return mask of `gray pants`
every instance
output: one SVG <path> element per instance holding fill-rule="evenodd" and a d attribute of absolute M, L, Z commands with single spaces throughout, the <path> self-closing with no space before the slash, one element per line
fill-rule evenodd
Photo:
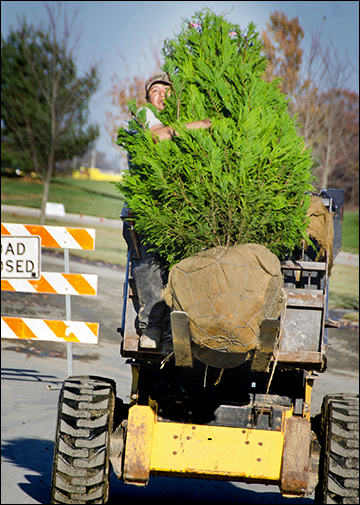
<path fill-rule="evenodd" d="M 139 237 L 140 261 L 132 260 L 132 274 L 135 280 L 139 303 L 138 322 L 142 332 L 148 328 L 158 328 L 162 333 L 169 331 L 169 315 L 170 311 L 165 302 L 162 295 L 162 290 L 167 283 L 168 275 L 168 269 L 166 263 L 157 252 L 149 252 L 150 246 L 145 244 L 141 235 Z M 134 245 L 130 233 L 130 228 L 128 223 L 124 220 L 123 227 L 123 235 L 131 252 L 134 252 Z"/>

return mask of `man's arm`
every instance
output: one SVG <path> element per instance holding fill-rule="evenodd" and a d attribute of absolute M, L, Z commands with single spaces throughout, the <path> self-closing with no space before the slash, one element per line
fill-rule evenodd
<path fill-rule="evenodd" d="M 162 140 L 168 139 L 172 139 L 174 135 L 179 135 L 176 131 L 168 126 L 164 126 L 160 124 L 157 124 L 150 128 L 153 135 L 153 139 L 155 143 Z M 195 122 L 186 123 L 185 125 L 187 129 L 192 129 L 209 128 L 211 125 L 211 119 L 203 119 L 205 120 L 193 121 Z"/>
<path fill-rule="evenodd" d="M 152 137 L 154 142 L 156 143 L 160 140 L 161 141 L 165 139 L 172 139 L 172 137 L 176 134 L 175 130 L 174 130 L 168 126 L 163 126 L 162 124 L 158 124 L 151 127 L 150 126 L 150 130 L 152 133 Z"/>

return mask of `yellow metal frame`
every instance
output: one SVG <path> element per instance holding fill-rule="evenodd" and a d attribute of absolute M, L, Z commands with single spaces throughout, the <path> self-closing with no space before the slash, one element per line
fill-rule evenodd
<path fill-rule="evenodd" d="M 257 481 L 278 481 L 280 477 L 283 441 L 283 436 L 282 432 L 255 430 L 214 426 L 155 422 L 153 427 L 150 472 L 156 474 L 194 476 L 202 476 L 232 480 L 253 478 Z"/>
<path fill-rule="evenodd" d="M 284 431 L 271 431 L 166 422 L 159 422 L 151 407 L 134 405 L 129 411 L 124 467 L 124 481 L 139 485 L 146 485 L 150 474 L 195 477 L 229 480 L 251 481 L 275 484 L 280 483 L 284 440 Z"/>
<path fill-rule="evenodd" d="M 216 479 L 271 484 L 275 484 L 284 489 L 294 480 L 293 474 L 299 474 L 296 464 L 297 457 L 293 460 L 294 441 L 290 440 L 285 444 L 287 423 L 294 415 L 293 408 L 283 410 L 281 426 L 279 431 L 178 423 L 159 421 L 157 414 L 157 403 L 149 397 L 149 405 L 137 405 L 139 368 L 139 364 L 132 364 L 133 377 L 131 401 L 128 418 L 123 477 L 125 482 L 141 486 L 146 485 L 151 475 L 159 475 Z M 296 417 L 298 421 L 294 425 L 296 429 L 302 429 L 302 439 L 305 445 L 296 448 L 297 456 L 303 455 L 306 461 L 308 448 L 303 435 L 303 421 L 310 422 L 310 414 L 311 396 L 314 379 L 310 374 L 305 381 L 305 394 L 302 415 Z M 304 491 L 308 475 L 306 471 L 301 477 L 301 484 L 290 490 L 292 495 L 305 496 Z M 289 431 L 288 438 L 292 438 Z"/>
<path fill-rule="evenodd" d="M 310 418 L 311 414 L 310 415 L 311 407 L 311 400 L 312 390 L 314 383 L 314 376 L 308 375 L 305 379 L 305 392 L 304 405 L 303 416 L 310 422 Z"/>

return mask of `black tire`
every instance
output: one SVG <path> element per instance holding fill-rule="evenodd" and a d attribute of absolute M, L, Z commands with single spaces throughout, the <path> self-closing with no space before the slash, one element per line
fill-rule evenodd
<path fill-rule="evenodd" d="M 315 504 L 359 504 L 359 396 L 355 394 L 336 394 L 324 396 L 321 412 L 321 428 L 320 437 L 321 451 L 319 469 L 319 482 L 315 491 Z"/>
<path fill-rule="evenodd" d="M 110 379 L 92 376 L 69 377 L 64 381 L 60 394 L 59 400 L 51 488 L 51 504 L 107 504 L 109 489 L 109 456 L 110 436 L 112 432 L 116 391 L 115 382 Z"/>

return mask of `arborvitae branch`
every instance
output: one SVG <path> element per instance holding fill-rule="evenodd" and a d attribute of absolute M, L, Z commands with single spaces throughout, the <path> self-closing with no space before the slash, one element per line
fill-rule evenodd
<path fill-rule="evenodd" d="M 236 26 L 236 39 L 227 35 L 234 31 L 234 25 L 205 8 L 194 16 L 194 23 L 201 23 L 201 31 L 186 21 L 179 34 L 171 41 L 166 41 L 164 48 L 165 63 L 163 69 L 171 72 L 172 92 L 159 116 L 163 123 L 179 131 L 179 136 L 154 144 L 150 134 L 137 127 L 138 134 L 119 128 L 118 144 L 128 151 L 133 160 L 131 172 L 118 185 L 133 212 L 135 227 L 172 264 L 203 249 L 221 245 L 228 247 L 237 243 L 253 242 L 265 245 L 280 258 L 300 245 L 307 228 L 307 211 L 310 199 L 307 195 L 313 188 L 311 184 L 311 155 L 300 140 L 294 124 L 288 113 L 286 98 L 279 90 L 276 82 L 268 83 L 262 78 L 265 70 L 264 59 L 261 55 L 261 45 L 251 23 L 244 34 Z M 204 130 L 188 130 L 178 124 L 204 119 L 211 118 L 211 127 Z"/>

